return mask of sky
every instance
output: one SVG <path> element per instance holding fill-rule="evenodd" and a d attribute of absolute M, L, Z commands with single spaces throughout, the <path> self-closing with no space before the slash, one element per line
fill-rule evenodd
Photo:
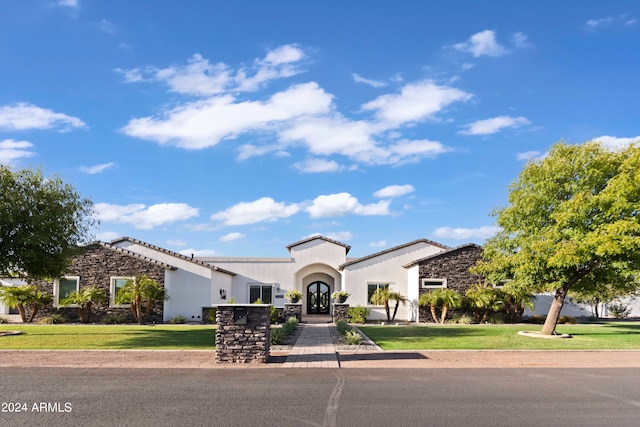
<path fill-rule="evenodd" d="M 640 138 L 640 1 L 410 1 L 214 1 L 3 0 L 0 4 L 0 163 L 15 168 L 39 168 L 46 176 L 57 175 L 93 201 L 100 224 L 92 237 L 106 242 L 127 235 L 189 256 L 287 256 L 287 245 L 319 234 L 352 246 L 349 257 L 360 257 L 424 237 L 452 247 L 471 242 L 481 244 L 498 230 L 491 212 L 507 204 L 508 188 L 528 162 L 541 159 L 555 142 L 578 144 L 595 139 L 615 148 Z"/>

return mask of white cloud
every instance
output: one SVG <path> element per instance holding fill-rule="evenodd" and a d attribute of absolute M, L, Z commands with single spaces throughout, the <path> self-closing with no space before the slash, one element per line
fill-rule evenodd
<path fill-rule="evenodd" d="M 332 232 L 324 234 L 324 236 L 330 239 L 337 241 L 343 242 L 351 240 L 353 236 L 351 232 L 349 231 L 342 231 L 340 232 Z"/>
<path fill-rule="evenodd" d="M 74 8 L 78 8 L 79 6 L 79 0 L 59 0 L 57 3 L 58 6 L 70 7 Z"/>
<path fill-rule="evenodd" d="M 332 160 L 330 161 L 322 159 L 310 159 L 305 161 L 294 163 L 294 168 L 302 173 L 314 173 L 335 172 L 340 171 L 342 168 L 338 163 Z"/>
<path fill-rule="evenodd" d="M 17 160 L 23 158 L 33 157 L 35 154 L 31 149 L 34 145 L 27 141 L 16 141 L 12 139 L 8 139 L 0 141 L 0 164 L 11 165 Z"/>
<path fill-rule="evenodd" d="M 484 226 L 476 228 L 460 228 L 442 227 L 435 230 L 432 234 L 437 238 L 448 238 L 461 240 L 470 239 L 484 239 L 492 237 L 502 229 L 500 227 L 492 226 Z"/>
<path fill-rule="evenodd" d="M 515 48 L 522 49 L 531 47 L 532 45 L 528 40 L 528 36 L 525 34 L 521 32 L 516 32 L 512 37 L 512 42 Z"/>
<path fill-rule="evenodd" d="M 466 130 L 461 131 L 458 133 L 465 135 L 486 135 L 496 133 L 506 128 L 518 128 L 531 123 L 524 117 L 498 116 L 493 118 L 478 121 L 465 125 Z"/>
<path fill-rule="evenodd" d="M 374 196 L 381 198 L 389 198 L 398 197 L 415 191 L 415 189 L 412 185 L 406 184 L 408 185 L 391 185 L 383 188 L 373 193 Z"/>
<path fill-rule="evenodd" d="M 245 237 L 246 237 L 246 235 L 242 233 L 238 232 L 233 232 L 225 235 L 220 238 L 220 242 L 229 242 L 241 239 Z"/>
<path fill-rule="evenodd" d="M 608 136 L 601 136 L 593 139 L 594 141 L 598 141 L 605 147 L 611 150 L 621 149 L 625 148 L 634 142 L 640 143 L 640 136 L 632 137 L 629 138 Z"/>
<path fill-rule="evenodd" d="M 112 35 L 117 33 L 117 29 L 115 25 L 109 21 L 105 19 L 102 19 L 99 24 L 100 29 L 105 33 L 111 35 Z"/>
<path fill-rule="evenodd" d="M 187 244 L 187 242 L 186 241 L 177 239 L 178 240 L 167 240 L 166 243 L 167 244 L 171 246 L 186 246 Z"/>
<path fill-rule="evenodd" d="M 352 73 L 352 76 L 355 82 L 360 83 L 361 83 L 377 88 L 379 88 L 387 86 L 387 83 L 381 81 L 369 79 L 363 77 L 356 73 Z"/>
<path fill-rule="evenodd" d="M 131 224 L 138 229 L 152 229 L 157 226 L 168 224 L 198 216 L 198 209 L 192 207 L 183 203 L 165 203 L 152 205 L 148 207 L 142 204 L 119 205 L 104 203 L 97 203 L 95 207 L 98 219 L 104 222 Z"/>
<path fill-rule="evenodd" d="M 432 117 L 450 104 L 469 100 L 472 95 L 456 88 L 438 85 L 429 79 L 419 82 L 407 84 L 401 90 L 400 94 L 386 94 L 362 105 L 362 110 L 373 111 L 378 120 L 387 124 L 392 127 L 411 122 L 422 121 Z"/>
<path fill-rule="evenodd" d="M 26 103 L 18 103 L 12 106 L 4 106 L 0 107 L 0 129 L 11 131 L 15 131 L 35 129 L 51 129 L 56 128 L 63 132 L 75 128 L 81 128 L 87 126 L 80 119 L 50 110 L 42 108 Z"/>
<path fill-rule="evenodd" d="M 534 159 L 538 159 L 544 154 L 539 151 L 526 151 L 528 152 L 517 153 L 516 158 L 520 161 L 526 161 Z"/>
<path fill-rule="evenodd" d="M 108 242 L 116 239 L 122 236 L 119 233 L 111 231 L 106 231 L 108 232 L 97 233 L 96 237 L 99 241 Z"/>
<path fill-rule="evenodd" d="M 611 25 L 614 21 L 614 17 L 604 17 L 606 18 L 592 19 L 591 19 L 586 22 L 587 27 L 593 28 L 604 27 Z"/>
<path fill-rule="evenodd" d="M 271 222 L 282 218 L 286 218 L 296 214 L 300 208 L 298 204 L 287 204 L 283 202 L 275 202 L 271 197 L 264 197 L 252 202 L 241 202 L 223 211 L 216 213 L 211 216 L 212 220 L 223 222 L 226 225 L 241 225 L 252 224 L 265 221 Z"/>
<path fill-rule="evenodd" d="M 465 52 L 470 53 L 475 57 L 485 56 L 498 57 L 509 53 L 510 51 L 501 45 L 496 41 L 495 32 L 491 30 L 485 30 L 471 36 L 467 42 L 455 44 L 453 47 L 458 50 Z"/>
<path fill-rule="evenodd" d="M 185 256 L 189 257 L 193 256 L 196 257 L 203 257 L 214 256 L 218 253 L 215 250 L 211 249 L 197 249 L 189 248 L 187 249 L 181 250 L 179 253 Z"/>
<path fill-rule="evenodd" d="M 381 248 L 387 246 L 387 242 L 384 240 L 380 240 L 382 241 L 378 241 L 369 243 L 369 247 L 376 248 Z"/>
<path fill-rule="evenodd" d="M 374 204 L 364 205 L 358 202 L 357 198 L 348 193 L 344 192 L 330 195 L 322 195 L 315 198 L 310 206 L 305 209 L 312 218 L 335 217 L 347 215 L 361 215 L 365 216 L 372 215 L 389 215 L 389 202 L 384 200 Z"/>
<path fill-rule="evenodd" d="M 234 138 L 241 133 L 264 129 L 272 125 L 294 119 L 301 116 L 322 113 L 328 111 L 332 97 L 312 82 L 293 86 L 286 90 L 275 94 L 265 102 L 255 101 L 236 102 L 231 95 L 223 95 L 197 101 L 180 106 L 166 112 L 160 117 L 148 117 L 131 120 L 122 130 L 130 136 L 156 141 L 161 144 L 170 144 L 189 149 L 199 149 L 213 146 L 226 138 Z"/>
<path fill-rule="evenodd" d="M 170 91 L 189 95 L 206 96 L 231 92 L 244 92 L 258 90 L 266 83 L 272 80 L 295 75 L 303 71 L 295 64 L 305 58 L 304 51 L 295 45 L 290 44 L 281 46 L 268 52 L 264 58 L 255 60 L 252 67 L 235 70 L 223 62 L 212 64 L 200 54 L 196 53 L 190 58 L 185 66 L 172 66 L 165 68 L 152 67 L 128 69 L 116 69 L 115 71 L 123 74 L 127 83 L 138 82 L 160 82 L 166 84 Z"/>
<path fill-rule="evenodd" d="M 99 164 L 92 166 L 84 166 L 80 167 L 80 170 L 85 173 L 90 174 L 97 174 L 105 171 L 105 170 L 115 166 L 117 164 L 113 162 L 108 162 L 110 163 Z"/>

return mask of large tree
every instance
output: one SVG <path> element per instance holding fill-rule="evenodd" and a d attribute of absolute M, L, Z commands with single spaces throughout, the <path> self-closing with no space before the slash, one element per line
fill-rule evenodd
<path fill-rule="evenodd" d="M 512 279 L 510 286 L 536 292 L 551 292 L 555 295 L 541 333 L 552 334 L 569 290 L 587 294 L 606 285 L 623 288 L 637 287 L 640 256 L 640 148 L 634 145 L 619 150 L 608 150 L 595 141 L 581 145 L 555 144 L 544 159 L 529 162 L 509 189 L 508 206 L 493 212 L 502 231 L 486 243 L 482 260 L 473 271 L 485 276 L 492 284 L 504 279 Z"/>
<path fill-rule="evenodd" d="M 16 171 L 0 164 L 0 275 L 11 276 L 18 275 L 35 279 L 50 279 L 62 276 L 67 268 L 73 255 L 77 252 L 79 246 L 90 239 L 90 232 L 95 223 L 92 203 L 89 199 L 81 197 L 72 185 L 64 183 L 60 177 L 44 177 L 41 172 L 25 169 Z"/>

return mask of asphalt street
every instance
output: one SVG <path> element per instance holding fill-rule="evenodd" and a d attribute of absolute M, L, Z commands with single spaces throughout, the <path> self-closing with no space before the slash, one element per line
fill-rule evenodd
<path fill-rule="evenodd" d="M 243 426 L 474 426 L 628 426 L 640 424 L 640 369 L 241 369 L 138 369 L 66 368 L 0 368 L 0 426 Z"/>

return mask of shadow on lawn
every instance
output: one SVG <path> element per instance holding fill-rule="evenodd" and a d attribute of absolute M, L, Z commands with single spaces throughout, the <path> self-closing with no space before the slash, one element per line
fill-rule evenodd
<path fill-rule="evenodd" d="M 346 354 L 338 353 L 338 362 L 359 361 L 393 360 L 425 360 L 429 357 L 417 352 L 378 352 L 374 353 L 362 353 Z"/>

